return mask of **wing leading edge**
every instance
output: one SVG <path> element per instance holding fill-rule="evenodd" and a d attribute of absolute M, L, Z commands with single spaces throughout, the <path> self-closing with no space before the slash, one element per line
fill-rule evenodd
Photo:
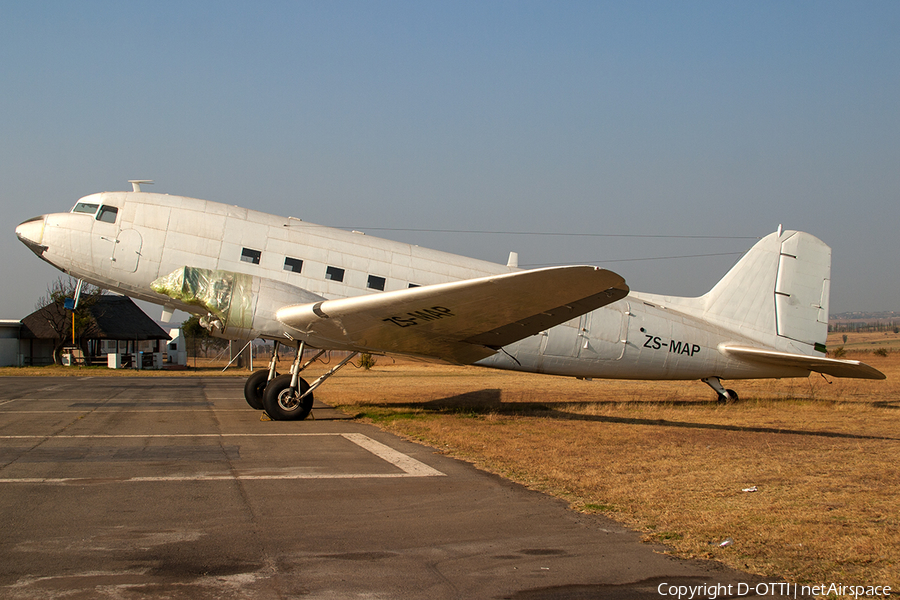
<path fill-rule="evenodd" d="M 885 375 L 876 369 L 860 361 L 850 360 L 832 359 L 825 357 L 819 357 L 733 345 L 725 345 L 720 348 L 726 353 L 751 362 L 777 366 L 790 366 L 823 373 L 834 377 L 872 379 L 886 379 Z"/>
<path fill-rule="evenodd" d="M 313 345 L 383 353 L 395 353 L 469 364 L 490 356 L 502 347 L 625 297 L 630 290 L 622 277 L 610 271 L 590 266 L 568 266 L 532 270 L 356 297 L 284 307 L 276 315 L 280 322 L 303 333 Z"/>

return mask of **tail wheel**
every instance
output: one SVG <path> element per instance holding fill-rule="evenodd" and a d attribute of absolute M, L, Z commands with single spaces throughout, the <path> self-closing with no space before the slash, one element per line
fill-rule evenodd
<path fill-rule="evenodd" d="M 270 381 L 266 387 L 263 396 L 263 407 L 267 414 L 274 420 L 304 420 L 310 413 L 315 399 L 311 393 L 299 401 L 300 396 L 309 389 L 309 385 L 303 378 L 298 378 L 298 389 L 290 388 L 291 374 L 286 374 L 278 377 Z"/>
<path fill-rule="evenodd" d="M 246 400 L 250 407 L 256 410 L 264 410 L 263 397 L 268 381 L 268 370 L 260 370 L 253 373 L 247 380 L 244 387 L 244 395 Z"/>
<path fill-rule="evenodd" d="M 719 394 L 717 399 L 717 403 L 721 404 L 725 404 L 731 402 L 737 402 L 739 399 L 737 394 L 734 390 L 730 389 L 725 389 L 726 394 Z"/>

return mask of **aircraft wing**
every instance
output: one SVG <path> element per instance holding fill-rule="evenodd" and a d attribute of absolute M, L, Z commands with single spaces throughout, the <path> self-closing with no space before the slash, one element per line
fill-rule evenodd
<path fill-rule="evenodd" d="M 735 345 L 725 345 L 720 348 L 727 354 L 752 362 L 780 366 L 791 366 L 822 373 L 836 377 L 849 378 L 876 379 L 886 379 L 885 375 L 876 369 L 859 361 L 835 359 L 775 351 Z"/>
<path fill-rule="evenodd" d="M 278 321 L 302 332 L 313 345 L 344 348 L 379 353 L 396 353 L 443 360 L 468 365 L 493 354 L 501 347 L 537 333 L 625 297 L 629 290 L 622 277 L 610 271 L 590 266 L 569 266 L 531 270 L 355 297 L 284 307 L 276 313 Z"/>

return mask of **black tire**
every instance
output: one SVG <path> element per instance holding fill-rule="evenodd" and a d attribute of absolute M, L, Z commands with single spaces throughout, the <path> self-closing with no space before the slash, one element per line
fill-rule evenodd
<path fill-rule="evenodd" d="M 725 389 L 727 396 L 722 394 L 718 395 L 717 400 L 717 404 L 724 404 L 733 403 L 738 401 L 738 395 L 734 390 L 730 389 Z"/>
<path fill-rule="evenodd" d="M 308 383 L 303 378 L 298 378 L 298 390 L 294 391 L 290 389 L 291 375 L 287 374 L 274 379 L 266 386 L 263 398 L 263 407 L 271 419 L 280 421 L 297 420 L 303 420 L 310 414 L 314 401 L 312 393 L 308 395 L 299 402 L 294 399 L 309 389 Z"/>
<path fill-rule="evenodd" d="M 250 407 L 256 410 L 263 410 L 263 395 L 268 382 L 268 369 L 256 371 L 245 381 L 244 394 L 245 398 Z"/>

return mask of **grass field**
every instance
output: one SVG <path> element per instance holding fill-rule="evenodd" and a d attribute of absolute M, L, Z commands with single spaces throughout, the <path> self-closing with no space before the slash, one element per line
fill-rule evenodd
<path fill-rule="evenodd" d="M 666 382 L 592 381 L 378 359 L 371 371 L 346 367 L 316 393 L 321 400 L 384 428 L 569 502 L 574 510 L 603 513 L 644 533 L 648 540 L 665 543 L 672 555 L 715 559 L 733 567 L 798 583 L 900 586 L 900 353 L 877 354 L 848 350 L 847 358 L 861 359 L 889 375 L 886 381 L 842 380 L 813 375 L 806 379 L 729 381 L 742 400 L 725 406 L 716 404 L 711 390 L 700 382 Z M 54 373 L 60 369 L 2 369 L 0 374 Z M 882 336 L 877 347 L 891 347 L 899 341 Z M 328 367 L 318 365 L 310 369 L 311 378 Z M 104 370 L 77 370 L 94 376 Z M 831 349 L 842 344 L 839 339 L 829 341 Z"/>
<path fill-rule="evenodd" d="M 829 349 L 841 347 L 848 351 L 872 351 L 882 348 L 892 351 L 900 350 L 900 336 L 891 332 L 866 332 L 860 333 L 830 334 L 828 344 Z M 846 335 L 846 342 L 842 339 Z"/>

